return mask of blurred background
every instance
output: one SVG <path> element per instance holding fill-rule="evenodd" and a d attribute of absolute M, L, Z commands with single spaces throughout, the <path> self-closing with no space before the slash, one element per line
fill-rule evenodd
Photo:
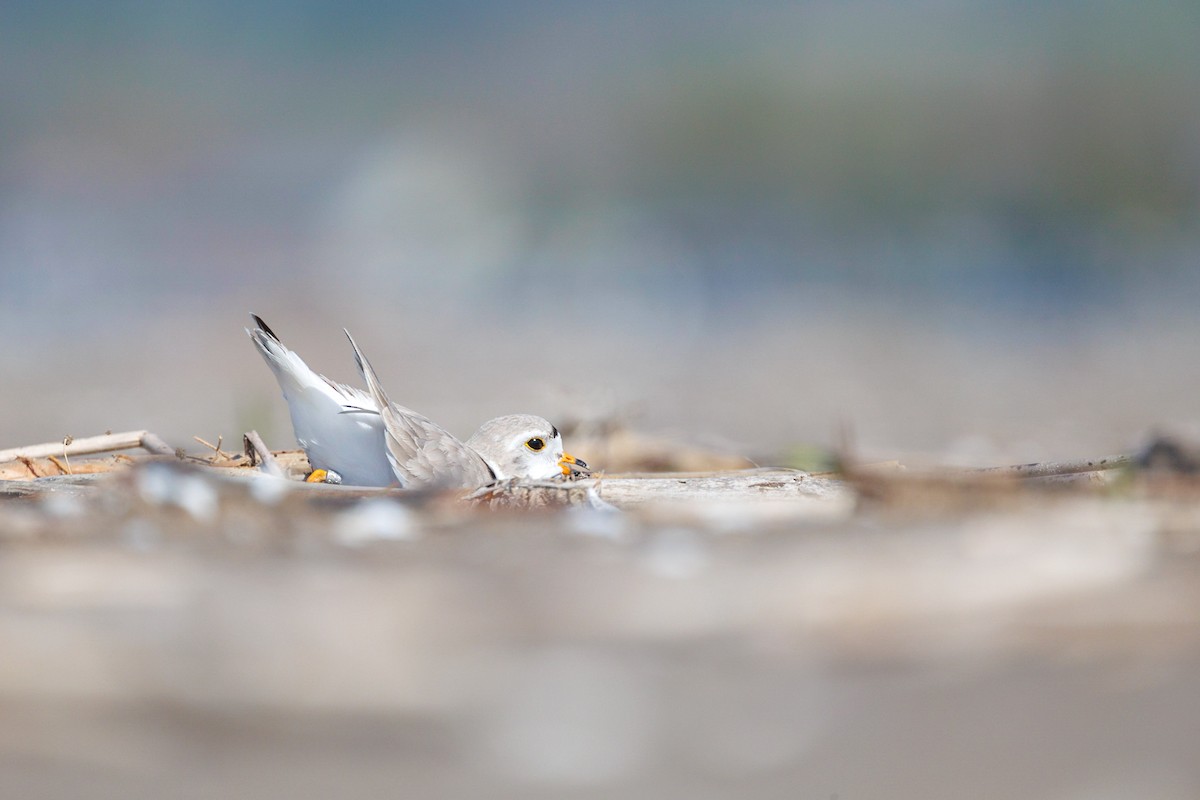
<path fill-rule="evenodd" d="M 1157 432 L 1200 432 L 1200 4 L 1085 2 L 481 2 L 0 1 L 0 448 L 143 427 L 196 451 L 193 435 L 234 448 L 250 427 L 278 449 L 294 444 L 279 388 L 242 330 L 256 311 L 319 372 L 359 384 L 341 327 L 352 329 L 392 396 L 464 435 L 500 412 L 624 422 L 639 430 L 780 464 L 837 443 L 845 430 L 865 458 L 986 465 L 1124 453 Z M 1119 491 L 960 507 L 920 498 L 897 511 L 845 501 L 776 519 L 768 502 L 635 512 L 462 516 L 380 502 L 324 506 L 204 481 L 154 465 L 97 490 L 0 504 L 0 795 L 15 797 L 198 797 L 843 798 L 1192 798 L 1200 796 L 1200 536 L 1192 494 L 1167 505 Z M 199 512 L 169 495 L 200 492 Z"/>
<path fill-rule="evenodd" d="M 0 445 L 147 427 L 177 444 L 258 427 L 273 446 L 291 445 L 290 425 L 274 382 L 241 330 L 255 310 L 319 372 L 358 382 L 340 327 L 352 328 L 394 396 L 467 436 L 483 418 L 518 410 L 553 416 L 609 416 L 773 461 L 804 445 L 831 445 L 845 426 L 866 455 L 972 464 L 1092 456 L 1128 449 L 1158 428 L 1200 429 L 1197 303 L 1200 281 L 1200 8 L 1195 3 L 825 2 L 548 4 L 541 2 L 73 2 L 3 4 L 0 28 L 0 333 L 3 337 Z"/>

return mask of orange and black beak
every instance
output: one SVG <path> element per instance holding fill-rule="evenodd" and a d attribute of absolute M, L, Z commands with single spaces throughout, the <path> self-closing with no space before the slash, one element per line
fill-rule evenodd
<path fill-rule="evenodd" d="M 569 476 L 573 474 L 590 475 L 591 471 L 588 466 L 587 463 L 568 454 L 564 453 L 559 462 L 562 472 L 564 476 Z"/>

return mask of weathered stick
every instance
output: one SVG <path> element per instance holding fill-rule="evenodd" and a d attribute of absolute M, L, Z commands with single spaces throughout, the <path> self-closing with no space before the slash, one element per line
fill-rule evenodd
<path fill-rule="evenodd" d="M 125 449 L 142 448 L 157 455 L 173 455 L 174 451 L 158 437 L 147 431 L 133 431 L 76 439 L 69 439 L 69 443 L 62 441 L 9 449 L 0 451 L 0 463 L 25 458 L 44 458 L 52 456 L 66 456 L 85 455 Z"/>
<path fill-rule="evenodd" d="M 251 458 L 252 464 L 257 463 L 264 473 L 275 477 L 286 478 L 286 473 L 278 463 L 257 432 L 252 430 L 244 434 L 244 444 L 247 455 Z"/>
<path fill-rule="evenodd" d="M 156 455 L 177 455 L 177 451 L 168 445 L 156 435 L 146 431 L 141 432 L 140 446 L 149 452 Z"/>
<path fill-rule="evenodd" d="M 1054 462 L 1034 463 L 1010 466 L 986 468 L 970 471 L 976 474 L 1023 478 L 1051 477 L 1123 468 L 1130 466 L 1133 462 L 1133 457 L 1125 455 L 1083 461 Z"/>
<path fill-rule="evenodd" d="M 36 480 L 0 480 L 0 498 L 27 497 L 44 497 L 50 494 L 78 496 L 85 496 L 109 477 L 105 474 L 88 474 L 86 475 L 68 475 L 43 477 Z"/>

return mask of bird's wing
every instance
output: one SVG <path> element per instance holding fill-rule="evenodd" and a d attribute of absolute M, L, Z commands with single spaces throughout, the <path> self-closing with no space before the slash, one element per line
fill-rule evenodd
<path fill-rule="evenodd" d="M 354 350 L 356 360 L 366 382 L 373 404 L 380 410 L 384 423 L 387 454 L 395 475 L 403 487 L 458 487 L 475 488 L 492 482 L 494 477 L 490 469 L 480 456 L 443 428 L 419 413 L 390 402 L 374 370 L 347 330 L 347 336 Z"/>

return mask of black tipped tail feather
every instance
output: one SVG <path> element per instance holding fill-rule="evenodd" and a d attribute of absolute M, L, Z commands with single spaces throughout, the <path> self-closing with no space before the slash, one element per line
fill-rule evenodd
<path fill-rule="evenodd" d="M 251 315 L 259 329 L 275 341 L 281 343 L 281 341 L 277 334 L 269 327 L 261 317 L 251 312 Z"/>

